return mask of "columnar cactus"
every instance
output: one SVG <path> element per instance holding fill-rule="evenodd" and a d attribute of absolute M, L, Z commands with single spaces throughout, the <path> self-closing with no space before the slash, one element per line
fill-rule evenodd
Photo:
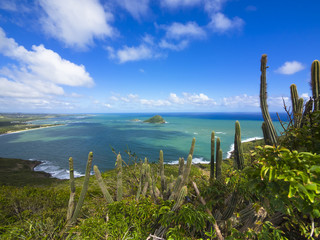
<path fill-rule="evenodd" d="M 85 176 L 84 180 L 83 187 L 80 194 L 79 200 L 76 206 L 75 210 L 71 219 L 71 224 L 74 224 L 76 221 L 78 217 L 83 204 L 86 193 L 87 193 L 89 181 L 90 173 L 93 158 L 93 154 L 91 151 L 88 156 L 88 160 L 87 162 Z"/>
<path fill-rule="evenodd" d="M 314 103 L 314 111 L 316 111 L 320 110 L 320 96 L 319 98 L 320 90 L 320 63 L 318 60 L 314 60 L 311 67 L 311 84 L 313 97 Z"/>
<path fill-rule="evenodd" d="M 163 196 L 165 189 L 166 191 L 166 179 L 164 173 L 164 165 L 163 152 L 164 151 L 160 150 L 159 159 L 160 168 L 161 184 L 161 188 L 162 194 Z"/>
<path fill-rule="evenodd" d="M 214 179 L 215 167 L 215 133 L 216 132 L 212 131 L 211 136 L 211 153 L 210 170 L 210 181 L 211 183 Z"/>
<path fill-rule="evenodd" d="M 185 198 L 187 195 L 187 186 L 183 186 L 180 191 L 175 204 L 172 209 L 172 211 L 176 211 L 183 203 Z"/>
<path fill-rule="evenodd" d="M 240 170 L 243 169 L 244 165 L 244 160 L 242 147 L 241 142 L 241 134 L 240 123 L 237 121 L 236 120 L 235 126 L 235 130 L 234 147 L 234 159 L 236 167 Z"/>
<path fill-rule="evenodd" d="M 196 142 L 195 138 L 193 138 L 191 146 L 189 153 L 189 155 L 193 156 L 195 145 L 195 140 Z"/>
<path fill-rule="evenodd" d="M 179 175 L 174 184 L 171 194 L 169 198 L 169 200 L 174 200 L 176 196 L 179 191 L 179 188 L 182 182 L 183 178 L 183 176 L 181 175 Z"/>
<path fill-rule="evenodd" d="M 221 172 L 222 160 L 222 150 L 220 148 L 220 138 L 218 137 L 216 141 L 216 179 L 220 178 L 221 174 L 222 170 Z"/>
<path fill-rule="evenodd" d="M 93 168 L 94 169 L 96 180 L 97 178 L 98 184 L 108 204 L 110 204 L 114 202 L 106 186 L 106 185 L 101 176 L 101 174 L 97 166 L 95 164 Z"/>
<path fill-rule="evenodd" d="M 230 200 L 228 206 L 224 212 L 221 219 L 224 220 L 226 220 L 231 217 L 237 205 L 238 199 L 238 195 L 236 191 L 234 192 L 233 192 Z"/>
<path fill-rule="evenodd" d="M 268 109 L 267 100 L 266 79 L 266 73 L 267 65 L 266 67 L 267 61 L 267 55 L 263 53 L 261 60 L 261 64 L 260 91 L 260 105 L 265 124 L 266 135 L 265 136 L 265 141 L 270 143 L 276 146 L 278 145 L 278 139 L 277 134 L 271 119 Z"/>
<path fill-rule="evenodd" d="M 73 159 L 71 156 L 69 159 L 69 166 L 70 184 L 70 196 L 68 205 L 67 218 L 67 223 L 70 220 L 73 214 L 75 206 L 75 189 L 74 176 Z"/>
<path fill-rule="evenodd" d="M 192 162 L 192 156 L 193 155 L 189 154 L 185 168 L 183 173 L 183 177 L 181 185 L 179 190 L 180 190 L 182 186 L 186 185 L 188 183 L 188 179 L 190 174 Z"/>
<path fill-rule="evenodd" d="M 184 169 L 184 158 L 179 158 L 179 168 L 178 175 L 181 175 L 183 173 Z"/>
<path fill-rule="evenodd" d="M 217 163 L 216 166 L 216 179 L 219 179 L 221 177 L 222 171 L 222 157 L 223 153 L 221 149 L 219 149 L 216 162 Z"/>
<path fill-rule="evenodd" d="M 299 99 L 297 88 L 295 84 L 292 84 L 290 87 L 291 98 L 293 115 L 294 121 L 294 127 L 299 128 L 301 124 L 303 112 L 303 105 L 304 101 L 303 98 L 301 98 Z"/>
<path fill-rule="evenodd" d="M 118 154 L 117 157 L 116 165 L 117 171 L 117 201 L 121 201 L 122 199 L 123 194 L 122 181 L 122 159 L 120 154 Z"/>

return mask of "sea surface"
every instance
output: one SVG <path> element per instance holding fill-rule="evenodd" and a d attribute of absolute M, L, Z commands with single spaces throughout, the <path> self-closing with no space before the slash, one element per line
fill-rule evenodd
<path fill-rule="evenodd" d="M 97 165 L 101 171 L 114 168 L 116 156 L 111 149 L 115 149 L 116 154 L 120 152 L 125 161 L 129 160 L 126 151 L 130 150 L 140 159 L 147 157 L 150 162 L 157 162 L 159 157 L 159 151 L 164 150 L 164 161 L 169 164 L 177 163 L 180 156 L 187 158 L 193 137 L 197 138 L 196 142 L 193 163 L 210 163 L 210 142 L 211 132 L 215 130 L 215 135 L 221 139 L 221 147 L 225 159 L 233 148 L 235 120 L 240 121 L 242 141 L 246 141 L 263 138 L 261 126 L 263 120 L 261 113 L 166 113 L 160 114 L 165 120 L 166 124 L 156 124 L 144 123 L 142 122 L 156 114 L 143 113 L 107 114 L 72 115 L 44 120 L 32 121 L 37 124 L 65 124 L 60 126 L 45 128 L 10 134 L 0 135 L 0 157 L 17 158 L 29 160 L 39 160 L 44 162 L 34 170 L 49 172 L 53 177 L 64 179 L 69 177 L 68 166 L 68 157 L 73 157 L 74 161 L 75 175 L 80 176 L 84 173 L 88 154 L 91 150 L 93 154 L 93 165 Z M 276 128 L 279 132 L 282 131 L 281 126 L 277 119 L 275 114 L 271 114 Z M 281 118 L 285 120 L 286 116 L 282 113 Z M 137 118 L 141 121 L 132 121 Z"/>

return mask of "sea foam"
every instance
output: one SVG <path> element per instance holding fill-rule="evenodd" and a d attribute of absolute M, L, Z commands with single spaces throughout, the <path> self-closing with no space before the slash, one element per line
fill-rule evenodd
<path fill-rule="evenodd" d="M 244 143 L 242 142 L 248 142 L 256 140 L 263 139 L 262 137 L 254 137 L 246 139 L 240 142 Z M 227 158 L 230 158 L 231 156 L 231 154 L 234 150 L 234 144 L 231 144 L 230 147 L 230 149 L 227 153 Z"/>
<path fill-rule="evenodd" d="M 211 162 L 206 160 L 205 159 L 201 157 L 199 158 L 193 158 L 192 160 L 192 164 L 208 164 Z M 175 165 L 179 164 L 179 161 L 177 160 L 173 160 L 175 161 L 171 161 L 164 164 L 168 164 L 171 165 Z M 186 159 L 185 162 L 186 164 Z"/>
<path fill-rule="evenodd" d="M 37 171 L 42 171 L 50 174 L 53 178 L 64 179 L 69 179 L 69 170 L 53 165 L 50 161 L 41 161 L 42 163 L 35 167 L 34 170 Z M 85 175 L 76 171 L 74 171 L 74 176 L 75 178 L 80 177 Z M 35 159 L 31 159 L 29 160 L 33 160 Z"/>

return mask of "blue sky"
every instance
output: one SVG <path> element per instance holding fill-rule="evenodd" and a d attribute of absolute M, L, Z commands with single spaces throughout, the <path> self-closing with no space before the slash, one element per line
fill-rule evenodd
<path fill-rule="evenodd" d="M 270 111 L 283 111 L 282 97 L 289 103 L 289 88 L 292 83 L 297 84 L 299 95 L 307 99 L 310 94 L 310 67 L 313 60 L 319 58 L 320 23 L 319 19 L 320 1 L 316 0 L 294 1 L 282 0 L 257 1 L 251 0 L 53 0 L 0 0 L 0 112 L 90 113 L 131 112 L 259 112 L 260 59 L 262 54 L 268 54 L 268 100 Z"/>

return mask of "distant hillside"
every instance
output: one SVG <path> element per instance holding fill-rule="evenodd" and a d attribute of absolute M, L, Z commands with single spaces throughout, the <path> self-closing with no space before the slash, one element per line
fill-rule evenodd
<path fill-rule="evenodd" d="M 144 122 L 149 123 L 165 123 L 165 121 L 160 115 L 156 115 L 154 116 L 149 119 L 144 121 Z"/>

